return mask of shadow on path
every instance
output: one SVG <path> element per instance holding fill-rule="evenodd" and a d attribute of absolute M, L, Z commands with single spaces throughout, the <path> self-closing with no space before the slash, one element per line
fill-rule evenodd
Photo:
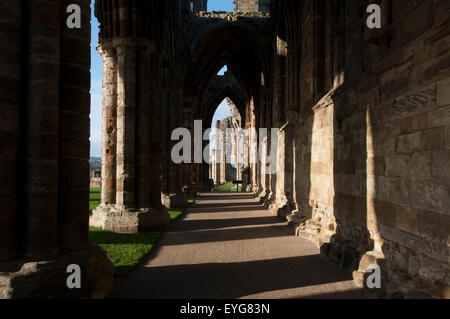
<path fill-rule="evenodd" d="M 195 299 L 211 298 L 216 299 L 234 299 L 266 292 L 320 285 L 351 280 L 351 275 L 344 273 L 337 268 L 331 268 L 321 260 L 319 255 L 306 256 L 236 263 L 215 263 L 188 265 L 179 265 L 147 268 L 141 271 L 139 276 L 132 284 L 136 288 L 135 293 L 131 292 L 126 298 L 173 299 L 182 299 L 186 298 Z M 347 297 L 355 296 L 354 292 L 348 292 Z M 151 286 L 146 285 L 151 282 Z"/>
<path fill-rule="evenodd" d="M 351 274 L 329 265 L 320 258 L 319 249 L 311 243 L 293 236 L 292 231 L 285 223 L 260 206 L 257 199 L 247 193 L 210 193 L 201 195 L 183 217 L 175 222 L 169 232 L 165 233 L 154 251 L 126 278 L 121 282 L 115 295 L 120 298 L 160 299 L 241 298 L 360 298 L 361 294 L 352 281 Z"/>

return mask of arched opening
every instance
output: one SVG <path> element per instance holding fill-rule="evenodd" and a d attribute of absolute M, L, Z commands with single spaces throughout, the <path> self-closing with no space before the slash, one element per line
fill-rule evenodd
<path fill-rule="evenodd" d="M 262 55 L 264 51 L 260 49 L 259 45 L 252 35 L 258 27 L 259 20 L 255 20 L 252 24 L 234 23 L 223 23 L 219 21 L 206 28 L 194 32 L 191 54 L 191 62 L 187 67 L 185 88 L 184 92 L 186 101 L 193 101 L 186 107 L 194 109 L 194 119 L 203 119 L 209 124 L 212 120 L 216 108 L 227 96 L 233 101 L 241 117 L 240 125 L 236 125 L 245 131 L 242 144 L 241 167 L 237 167 L 236 177 L 244 177 L 237 180 L 243 179 L 244 189 L 249 191 L 258 189 L 259 168 L 257 164 L 258 138 L 256 131 L 259 115 L 264 113 L 265 105 L 261 98 L 264 94 L 264 78 L 263 74 L 268 72 L 262 68 L 264 64 Z M 222 168 L 222 176 L 214 178 L 215 185 L 225 181 Z M 212 95 L 212 100 L 210 92 L 215 90 L 221 94 Z M 232 77 L 232 81 L 222 81 L 228 77 Z M 216 123 L 212 123 L 213 129 Z"/>
<path fill-rule="evenodd" d="M 217 108 L 214 114 L 211 124 L 210 147 L 211 162 L 210 165 L 210 177 L 214 182 L 215 185 L 223 185 L 229 183 L 231 180 L 234 168 L 232 162 L 228 155 L 229 151 L 229 128 L 233 117 L 230 106 L 226 99 L 224 99 Z"/>

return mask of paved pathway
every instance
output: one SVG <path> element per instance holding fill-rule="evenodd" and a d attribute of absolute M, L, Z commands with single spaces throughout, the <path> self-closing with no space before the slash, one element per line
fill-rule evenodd
<path fill-rule="evenodd" d="M 175 222 L 143 264 L 139 266 L 119 284 L 116 294 L 121 298 L 182 299 L 219 298 L 360 298 L 360 292 L 353 283 L 351 275 L 322 261 L 317 247 L 309 242 L 293 236 L 292 230 L 258 204 L 251 194 L 221 193 L 210 193 L 202 195 L 181 219 Z"/>

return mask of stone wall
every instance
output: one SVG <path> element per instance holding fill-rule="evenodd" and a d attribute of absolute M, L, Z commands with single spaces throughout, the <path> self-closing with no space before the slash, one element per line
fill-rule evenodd
<path fill-rule="evenodd" d="M 356 27 L 363 19 L 359 5 L 353 2 L 342 8 L 348 22 L 345 30 L 332 4 L 311 6 L 312 11 L 303 11 L 303 21 L 307 21 L 301 32 L 302 48 L 318 48 L 314 51 L 302 50 L 300 82 L 302 101 L 297 110 L 294 174 L 296 212 L 288 218 L 297 222 L 296 234 L 314 240 L 320 247 L 324 258 L 342 267 L 355 270 L 354 277 L 358 284 L 363 285 L 367 265 L 379 263 L 383 271 L 383 290 L 378 296 L 422 296 L 449 297 L 449 235 L 450 231 L 449 200 L 449 97 L 450 87 L 449 22 L 448 15 L 450 4 L 445 1 L 422 1 L 400 6 L 396 1 L 389 8 L 393 21 L 378 33 Z M 345 32 L 345 43 L 339 39 L 339 33 L 333 35 L 329 32 Z M 325 29 L 321 28 L 312 21 L 325 22 Z M 295 41 L 288 41 L 287 47 L 295 47 Z M 383 1 L 386 6 L 391 2 Z"/>
<path fill-rule="evenodd" d="M 234 10 L 235 12 L 248 13 L 265 12 L 269 12 L 270 8 L 271 0 L 233 0 L 233 2 L 236 6 Z"/>

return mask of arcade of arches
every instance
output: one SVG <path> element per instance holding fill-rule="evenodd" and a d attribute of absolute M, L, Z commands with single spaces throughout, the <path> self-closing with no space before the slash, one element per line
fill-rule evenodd
<path fill-rule="evenodd" d="M 172 0 L 159 1 L 95 0 L 95 14 L 101 23 L 98 49 L 103 59 L 103 111 L 102 204 L 90 219 L 91 224 L 119 232 L 164 230 L 170 225 L 166 207 L 185 207 L 187 193 L 210 191 L 211 170 L 208 164 L 174 164 L 169 157 L 172 147 L 171 132 L 180 126 L 193 131 L 195 119 L 210 123 L 216 107 L 225 97 L 235 107 L 231 127 L 254 128 L 281 128 L 276 139 L 259 141 L 257 136 L 248 137 L 246 153 L 252 157 L 258 144 L 278 145 L 276 174 L 268 174 L 266 165 L 244 164 L 249 183 L 247 187 L 268 209 L 292 226 L 292 236 L 300 236 L 317 244 L 324 260 L 352 272 L 355 282 L 363 287 L 369 264 L 381 265 L 383 286 L 377 297 L 450 297 L 450 169 L 450 2 L 446 0 L 401 1 L 393 0 L 301 0 L 237 1 L 240 9 L 230 13 L 206 12 L 206 1 Z M 113 269 L 104 251 L 88 241 L 89 212 L 90 0 L 2 0 L 0 6 L 0 298 L 53 297 L 106 297 L 113 286 Z M 365 27 L 366 6 L 374 1 L 383 7 L 383 28 L 371 30 Z M 82 289 L 66 289 L 66 265 L 79 264 L 84 270 Z M 65 26 L 66 6 L 78 2 L 83 12 L 81 29 L 69 29 Z M 230 73 L 220 78 L 216 73 L 226 64 Z"/>

